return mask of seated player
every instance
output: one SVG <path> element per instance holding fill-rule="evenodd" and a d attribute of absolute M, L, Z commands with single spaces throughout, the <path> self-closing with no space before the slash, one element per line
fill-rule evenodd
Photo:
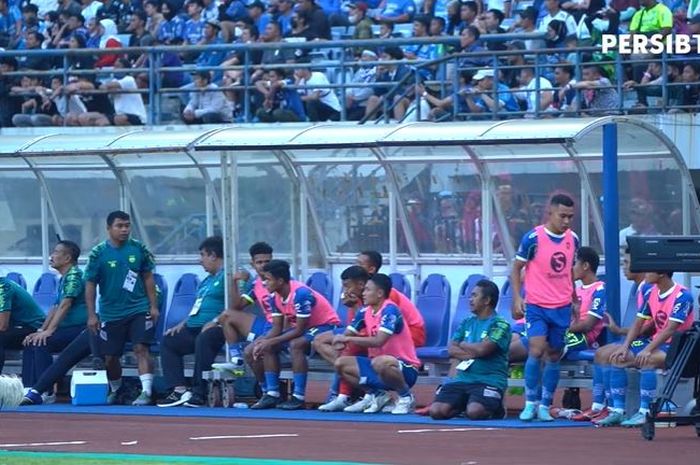
<path fill-rule="evenodd" d="M 593 366 L 593 402 L 591 408 L 573 417 L 573 421 L 591 421 L 596 424 L 606 418 L 610 411 L 608 407 L 612 408 L 612 399 L 610 391 L 610 366 L 608 362 L 611 354 L 617 348 L 617 344 L 608 344 L 597 349 L 595 355 Z M 630 296 L 628 300 L 626 312 L 632 312 L 636 315 L 643 308 L 645 295 L 652 289 L 653 285 L 644 281 L 645 273 L 634 273 L 630 271 L 630 263 L 629 250 L 625 250 L 622 263 L 624 276 L 633 283 Z M 614 319 L 606 311 L 606 320 L 608 334 L 624 338 L 630 329 L 618 326 Z M 654 322 L 649 321 L 642 327 L 641 337 L 646 337 L 654 334 Z"/>
<path fill-rule="evenodd" d="M 567 358 L 574 353 L 589 349 L 597 349 L 600 345 L 599 339 L 604 328 L 605 322 L 606 295 L 604 282 L 597 279 L 597 270 L 599 263 L 599 257 L 596 251 L 589 247 L 582 247 L 577 250 L 573 271 L 573 279 L 582 284 L 576 288 L 576 293 L 579 304 L 578 318 L 574 316 L 566 333 L 566 341 L 563 358 Z M 565 409 L 581 409 L 581 404 L 579 393 L 579 388 L 568 388 L 564 393 L 562 402 Z M 593 384 L 596 388 L 594 394 L 594 403 L 598 404 L 598 400 L 602 401 L 604 397 L 603 390 L 597 388 L 602 386 L 603 380 L 599 378 L 600 372 L 593 372 Z"/>
<path fill-rule="evenodd" d="M 26 290 L 15 282 L 5 277 L 0 277 L 0 374 L 3 369 L 5 361 L 5 349 L 21 350 L 26 337 L 35 332 L 41 327 L 45 318 L 45 314 Z"/>
<path fill-rule="evenodd" d="M 358 386 L 366 391 L 366 395 L 358 402 L 344 409 L 347 412 L 356 412 L 373 413 L 380 412 L 391 399 L 388 391 L 397 391 L 399 398 L 391 414 L 406 414 L 411 412 L 415 405 L 415 400 L 410 390 L 416 381 L 420 364 L 410 332 L 402 314 L 396 305 L 388 299 L 391 291 L 391 279 L 385 274 L 376 274 L 368 280 L 363 293 L 363 300 L 366 306 L 357 313 L 353 321 L 344 334 L 335 336 L 334 341 L 337 350 L 344 350 L 348 343 L 368 350 L 368 356 L 340 356 L 335 363 L 336 372 L 352 386 Z"/>
<path fill-rule="evenodd" d="M 497 314 L 495 309 L 498 303 L 499 293 L 498 287 L 491 281 L 484 279 L 476 284 L 470 296 L 470 303 L 473 315 L 464 319 L 454 334 L 448 350 L 451 357 L 459 362 L 456 366 L 456 373 L 441 386 L 430 408 L 430 416 L 436 420 L 449 419 L 461 413 L 474 420 L 483 419 L 504 418 L 506 413 L 503 404 L 508 377 L 508 352 L 511 330 L 507 321 Z"/>
<path fill-rule="evenodd" d="M 287 410 L 302 409 L 304 405 L 308 368 L 307 354 L 315 337 L 325 332 L 332 331 L 340 324 L 338 316 L 328 301 L 321 295 L 300 282 L 291 280 L 289 263 L 282 260 L 271 260 L 263 269 L 263 280 L 270 293 L 269 301 L 273 323 L 271 329 L 262 337 L 256 339 L 252 348 L 253 359 L 263 359 L 266 392 L 260 400 L 250 408 L 257 409 L 266 409 L 276 407 Z M 279 376 L 280 368 L 279 353 L 288 347 L 291 355 L 294 385 L 293 394 L 285 403 L 280 403 Z"/>
<path fill-rule="evenodd" d="M 85 329 L 87 320 L 87 311 L 85 302 L 83 274 L 78 265 L 78 259 L 80 255 L 80 248 L 73 241 L 59 241 L 52 252 L 49 261 L 51 266 L 59 272 L 61 276 L 54 305 L 43 324 L 38 331 L 27 336 L 24 341 L 22 376 L 24 386 L 33 386 L 40 376 L 53 362 L 52 354 L 60 352 L 66 347 Z M 45 402 L 53 397 L 50 390 L 46 395 Z"/>
<path fill-rule="evenodd" d="M 370 277 L 363 267 L 355 265 L 345 269 L 341 275 L 342 287 L 341 301 L 348 308 L 347 319 L 348 324 L 353 321 L 358 311 L 364 307 L 362 296 L 365 286 Z M 314 349 L 319 355 L 333 365 L 339 356 L 349 356 L 366 355 L 367 350 L 348 343 L 342 352 L 338 352 L 333 345 L 333 339 L 336 334 L 341 334 L 345 333 L 345 326 L 331 333 L 327 332 L 317 337 L 314 341 Z M 341 380 L 340 376 L 336 373 L 332 382 L 327 402 L 318 407 L 320 411 L 341 411 L 350 405 L 350 397 L 352 393 L 352 387 L 346 382 Z"/>
<path fill-rule="evenodd" d="M 420 312 L 410 299 L 402 293 L 392 287 L 389 298 L 400 310 L 408 326 L 412 336 L 415 347 L 420 347 L 424 346 L 426 338 L 425 333 L 425 325 L 424 320 Z M 370 276 L 378 273 L 383 261 L 380 253 L 372 250 L 360 252 L 355 263 L 365 269 Z"/>
<path fill-rule="evenodd" d="M 572 321 L 566 335 L 565 358 L 567 353 L 589 349 L 596 349 L 600 346 L 598 339 L 604 328 L 606 302 L 605 283 L 597 279 L 597 270 L 599 263 L 599 255 L 595 250 L 589 247 L 582 247 L 577 250 L 573 271 L 575 280 L 582 283 L 576 290 L 580 305 L 578 319 Z"/>
<path fill-rule="evenodd" d="M 196 299 L 188 316 L 180 323 L 166 330 L 161 345 L 161 362 L 164 377 L 171 391 L 169 395 L 158 403 L 158 407 L 170 407 L 180 405 L 195 407 L 204 406 L 206 397 L 206 384 L 202 378 L 202 372 L 210 370 L 213 362 L 224 343 L 224 332 L 216 322 L 217 317 L 225 309 L 225 282 L 223 262 L 223 240 L 221 236 L 213 236 L 205 239 L 199 247 L 200 263 L 208 275 L 199 285 Z M 184 367 L 184 355 L 195 354 L 195 362 L 192 380 L 192 389 L 188 390 L 185 382 Z"/>
<path fill-rule="evenodd" d="M 681 285 L 674 282 L 672 278 L 673 273 L 646 273 L 645 281 L 654 285 L 644 297 L 644 304 L 633 326 L 628 332 L 624 342 L 614 348 L 609 358 L 610 370 L 610 387 L 613 405 L 608 416 L 595 424 L 602 427 L 619 425 L 627 427 L 635 427 L 643 425 L 651 403 L 655 396 L 657 380 L 656 369 L 665 368 L 666 355 L 672 337 L 675 332 L 684 331 L 691 327 L 693 320 L 693 298 L 691 293 Z M 624 420 L 627 380 L 626 368 L 635 367 L 640 369 L 640 409 L 628 419 Z M 640 336 L 646 321 L 653 320 L 656 331 L 653 337 Z"/>
<path fill-rule="evenodd" d="M 231 300 L 233 309 L 228 309 L 220 315 L 219 320 L 222 324 L 228 348 L 227 359 L 226 363 L 217 363 L 212 366 L 216 370 L 239 374 L 244 364 L 244 358 L 250 365 L 260 385 L 264 388 L 264 371 L 261 360 L 254 361 L 252 357 L 252 345 L 248 345 L 242 354 L 242 345 L 246 342 L 250 342 L 269 331 L 272 326 L 272 318 L 269 305 L 269 292 L 263 282 L 262 275 L 264 267 L 272 260 L 273 248 L 265 242 L 256 242 L 248 249 L 251 259 L 250 263 L 257 275 L 251 280 L 248 271 L 238 271 L 233 275 L 234 286 L 231 287 Z M 245 311 L 254 307 L 256 312 L 252 313 Z M 241 285 L 245 287 L 245 292 L 241 292 Z"/>

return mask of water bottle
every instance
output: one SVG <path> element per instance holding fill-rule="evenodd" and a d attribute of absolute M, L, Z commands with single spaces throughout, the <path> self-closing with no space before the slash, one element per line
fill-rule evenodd
<path fill-rule="evenodd" d="M 241 402 L 236 402 L 233 404 L 233 408 L 242 409 L 248 409 L 249 407 L 247 403 Z"/>

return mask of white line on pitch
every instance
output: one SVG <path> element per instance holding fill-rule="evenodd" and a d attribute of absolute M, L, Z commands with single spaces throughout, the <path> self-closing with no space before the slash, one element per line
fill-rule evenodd
<path fill-rule="evenodd" d="M 233 439 L 244 439 L 267 438 L 294 437 L 298 437 L 300 434 L 287 434 L 284 433 L 280 434 L 270 434 L 248 435 L 238 435 L 216 436 L 190 437 L 189 439 L 194 441 L 205 440 Z"/>
<path fill-rule="evenodd" d="M 54 446 L 79 445 L 83 445 L 87 443 L 86 441 L 65 441 L 61 442 L 48 442 L 26 443 L 2 444 L 0 444 L 0 448 L 28 447 Z"/>
<path fill-rule="evenodd" d="M 492 428 L 469 427 L 465 428 L 451 428 L 429 429 L 403 430 L 399 430 L 396 432 L 400 434 L 407 433 L 421 433 L 444 432 L 458 432 L 481 431 L 492 431 L 500 429 L 498 428 Z"/>

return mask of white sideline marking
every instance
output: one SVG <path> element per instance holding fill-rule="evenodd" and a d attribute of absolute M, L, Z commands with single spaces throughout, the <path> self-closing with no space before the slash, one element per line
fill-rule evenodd
<path fill-rule="evenodd" d="M 129 446 L 136 445 L 138 444 L 138 440 L 133 440 L 135 441 L 131 441 L 121 442 L 122 447 L 123 446 Z"/>
<path fill-rule="evenodd" d="M 0 444 L 0 448 L 26 447 L 32 447 L 53 446 L 76 445 L 83 445 L 87 443 L 86 441 L 64 441 L 62 442 L 48 442 L 26 443 L 20 443 Z"/>
<path fill-rule="evenodd" d="M 205 440 L 232 439 L 242 439 L 265 438 L 269 438 L 292 437 L 298 437 L 300 434 L 290 434 L 282 433 L 280 434 L 270 434 L 248 435 L 238 435 L 216 436 L 190 437 L 189 439 L 194 441 Z"/>
<path fill-rule="evenodd" d="M 429 429 L 403 430 L 399 430 L 396 432 L 400 434 L 407 433 L 421 433 L 444 432 L 457 432 L 480 431 L 492 431 L 501 429 L 499 428 L 493 428 L 489 427 L 485 428 L 479 427 L 466 427 L 464 428 L 451 428 Z"/>

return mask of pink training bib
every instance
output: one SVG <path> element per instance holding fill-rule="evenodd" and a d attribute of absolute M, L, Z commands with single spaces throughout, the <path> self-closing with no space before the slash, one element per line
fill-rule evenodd
<path fill-rule="evenodd" d="M 669 322 L 669 317 L 672 315 L 677 295 L 686 288 L 676 283 L 673 289 L 664 300 L 660 300 L 660 291 L 657 285 L 653 287 L 649 295 L 648 303 L 652 319 L 656 328 L 657 335 L 666 328 Z M 694 319 L 693 313 L 690 312 L 683 323 L 682 322 L 676 331 L 685 331 L 691 327 Z M 666 342 L 671 343 L 671 337 Z"/>
<path fill-rule="evenodd" d="M 585 320 L 593 303 L 593 297 L 596 291 L 605 284 L 601 281 L 597 281 L 589 286 L 583 287 L 583 286 L 576 288 L 576 293 L 581 303 L 579 321 Z M 585 335 L 589 347 L 593 347 L 601 333 L 604 327 L 604 319 L 597 318 L 597 320 L 593 327 Z"/>
<path fill-rule="evenodd" d="M 392 334 L 382 347 L 368 348 L 368 355 L 372 358 L 382 355 L 390 355 L 420 368 L 421 363 L 416 354 L 415 348 L 409 327 L 404 319 L 404 327 L 400 332 Z M 364 319 L 367 333 L 370 337 L 375 336 L 380 330 L 383 313 L 387 305 L 396 305 L 386 299 L 380 310 L 375 314 L 371 307 L 365 307 Z"/>
<path fill-rule="evenodd" d="M 571 303 L 573 292 L 573 286 L 572 271 L 575 253 L 575 245 L 574 236 L 570 229 L 566 231 L 562 240 L 557 244 L 547 233 L 543 225 L 535 228 L 537 243 L 537 248 L 534 258 L 526 263 L 524 284 L 527 303 L 550 309 L 565 307 Z"/>
<path fill-rule="evenodd" d="M 253 288 L 256 300 L 261 309 L 263 310 L 264 316 L 268 322 L 272 322 L 271 310 L 269 303 L 269 292 L 260 278 L 261 277 L 257 277 L 254 281 Z"/>
<path fill-rule="evenodd" d="M 291 326 L 296 326 L 297 314 L 295 300 L 296 292 L 302 288 L 310 290 L 316 301 L 315 305 L 312 307 L 309 319 L 308 327 L 314 327 L 324 325 L 339 325 L 340 321 L 336 312 L 327 300 L 320 294 L 298 281 L 291 280 L 290 283 L 290 292 L 285 304 L 279 295 L 275 293 L 275 304 L 285 317 Z"/>

